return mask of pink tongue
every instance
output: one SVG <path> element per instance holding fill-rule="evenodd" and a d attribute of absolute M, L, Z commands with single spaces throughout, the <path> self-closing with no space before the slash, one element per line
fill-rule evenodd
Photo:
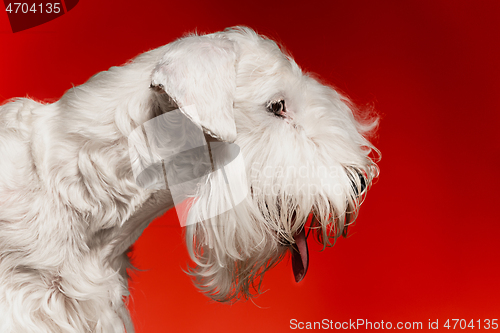
<path fill-rule="evenodd" d="M 305 230 L 303 229 L 294 236 L 295 242 L 296 245 L 292 248 L 292 267 L 296 282 L 300 282 L 304 278 L 308 268 L 308 249 L 305 234 Z"/>

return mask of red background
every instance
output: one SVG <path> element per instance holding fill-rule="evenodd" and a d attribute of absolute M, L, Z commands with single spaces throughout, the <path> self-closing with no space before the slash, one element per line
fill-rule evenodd
<path fill-rule="evenodd" d="M 247 25 L 282 42 L 304 69 L 316 73 L 348 94 L 360 105 L 374 106 L 383 117 L 376 145 L 382 152 L 381 176 L 370 192 L 349 238 L 340 240 L 333 248 L 322 252 L 311 242 L 311 265 L 306 279 L 301 284 L 294 284 L 289 259 L 267 274 L 264 283 L 265 293 L 255 300 L 233 305 L 215 304 L 196 290 L 182 270 L 188 262 L 181 231 L 172 212 L 154 222 L 136 244 L 133 256 L 138 267 L 144 270 L 136 274 L 132 283 L 131 310 L 138 332 L 289 332 L 289 320 L 317 321 L 327 318 L 338 322 L 361 318 L 373 321 L 422 321 L 425 328 L 429 320 L 440 319 L 440 324 L 448 318 L 481 319 L 500 318 L 499 245 L 500 220 L 498 210 L 500 136 L 497 129 L 500 124 L 500 1 L 326 1 L 322 3 L 284 1 L 280 3 L 269 1 L 151 1 L 147 2 L 82 0 L 73 10 L 57 19 L 35 28 L 14 34 L 10 30 L 5 12 L 0 12 L 0 100 L 27 95 L 37 99 L 56 100 L 73 85 L 81 84 L 97 72 L 122 63 L 142 52 L 167 43 L 189 31 L 212 32 L 237 24 Z"/>

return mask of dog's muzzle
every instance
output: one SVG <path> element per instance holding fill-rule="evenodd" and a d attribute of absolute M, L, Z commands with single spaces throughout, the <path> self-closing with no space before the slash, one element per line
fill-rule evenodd
<path fill-rule="evenodd" d="M 291 246 L 292 260 L 292 269 L 294 274 L 295 280 L 297 283 L 303 280 L 307 272 L 309 263 L 309 254 L 307 242 L 307 238 L 310 230 L 306 234 L 305 227 L 298 232 L 294 235 L 295 244 Z M 366 187 L 366 181 L 364 176 L 360 172 L 356 171 L 357 175 L 359 179 L 359 183 L 352 179 L 351 179 L 353 188 L 356 196 L 360 195 L 365 191 Z M 344 228 L 343 236 L 345 237 L 347 230 L 347 225 Z M 314 214 L 312 214 L 312 219 L 315 219 Z M 293 217 L 294 221 L 291 223 L 295 222 L 295 216 Z"/>

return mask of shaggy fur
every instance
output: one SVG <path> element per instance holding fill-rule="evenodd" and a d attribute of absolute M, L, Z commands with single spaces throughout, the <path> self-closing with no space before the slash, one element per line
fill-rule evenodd
<path fill-rule="evenodd" d="M 127 251 L 151 220 L 175 205 L 169 190 L 145 185 L 134 176 L 133 165 L 138 161 L 129 155 L 129 138 L 135 129 L 155 118 L 178 109 L 203 132 L 221 142 L 236 144 L 245 168 L 229 167 L 225 171 L 208 175 L 198 187 L 185 224 L 187 248 L 195 265 L 190 270 L 199 288 L 218 302 L 249 298 L 258 293 L 262 275 L 289 251 L 297 251 L 295 244 L 307 221 L 321 243 L 328 247 L 354 221 L 360 204 L 378 171 L 369 154 L 376 149 L 365 139 L 377 127 L 377 118 L 360 115 L 345 97 L 306 74 L 273 42 L 247 28 L 235 28 L 209 35 L 186 37 L 141 55 L 122 67 L 113 67 L 96 75 L 83 85 L 69 89 L 57 103 L 44 104 L 28 99 L 16 99 L 0 107 L 0 280 L 0 333 L 52 332 L 134 332 L 124 301 L 128 295 L 126 270 L 129 266 Z M 246 197 L 238 203 L 231 202 L 224 185 L 227 176 L 240 179 Z M 189 111 L 194 104 L 198 113 Z M 196 169 L 193 161 L 188 169 Z M 175 150 L 175 143 L 166 146 Z"/>

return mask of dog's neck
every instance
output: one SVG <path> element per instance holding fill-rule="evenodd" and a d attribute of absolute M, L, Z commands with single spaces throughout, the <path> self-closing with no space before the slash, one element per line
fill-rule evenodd
<path fill-rule="evenodd" d="M 156 217 L 172 207 L 174 203 L 167 189 L 161 191 L 144 189 L 137 185 L 133 176 L 129 154 L 128 137 L 134 129 L 162 112 L 166 102 L 150 88 L 150 74 L 156 61 L 161 55 L 161 48 L 141 55 L 133 62 L 121 67 L 114 67 L 91 78 L 87 83 L 69 90 L 58 102 L 42 106 L 33 111 L 34 118 L 33 129 L 35 141 L 33 145 L 33 156 L 40 180 L 46 184 L 47 192 L 54 194 L 56 200 L 68 208 L 68 212 L 76 218 L 86 219 L 92 235 L 86 242 L 90 247 L 108 245 L 109 256 L 117 256 L 124 252 L 139 236 L 147 225 Z M 53 129 L 50 133 L 45 132 L 47 128 Z M 116 96 L 116 91 L 121 91 L 120 96 Z M 145 69 L 145 64 L 152 64 Z"/>

